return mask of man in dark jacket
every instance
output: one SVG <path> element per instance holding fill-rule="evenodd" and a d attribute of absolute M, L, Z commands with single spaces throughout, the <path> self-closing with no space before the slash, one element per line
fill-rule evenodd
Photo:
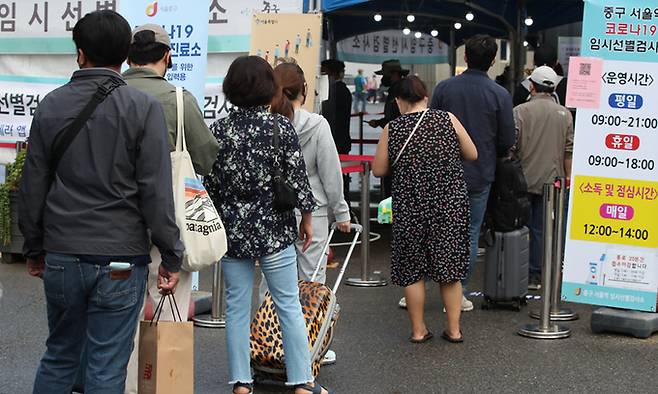
<path fill-rule="evenodd" d="M 475 266 L 478 249 L 478 241 L 492 183 L 494 179 L 497 157 L 506 155 L 515 142 L 515 129 L 511 97 L 508 91 L 489 78 L 487 72 L 494 63 L 498 48 L 496 42 L 491 36 L 477 35 L 465 41 L 465 58 L 468 68 L 464 73 L 441 82 L 434 91 L 430 107 L 453 113 L 461 121 L 477 148 L 478 156 L 476 161 L 464 162 L 464 174 L 468 190 L 471 213 L 470 222 L 470 267 L 468 277 L 462 282 L 466 286 Z M 462 311 L 473 310 L 473 304 L 464 297 L 462 301 Z"/>
<path fill-rule="evenodd" d="M 567 79 L 562 77 L 562 72 L 561 67 L 558 62 L 557 52 L 552 46 L 540 46 L 534 52 L 534 58 L 533 58 L 535 67 L 547 66 L 552 68 L 558 75 L 560 80 L 554 91 L 554 96 L 558 105 L 566 105 L 566 99 Z M 526 77 L 514 90 L 513 103 L 514 107 L 529 101 L 531 97 L 530 86 L 531 82 L 530 77 Z"/>
<path fill-rule="evenodd" d="M 373 128 L 381 127 L 382 129 L 391 121 L 400 116 L 400 111 L 395 100 L 395 94 L 400 80 L 409 74 L 409 70 L 402 68 L 399 60 L 388 60 L 384 62 L 383 61 L 381 70 L 376 71 L 375 74 L 382 75 L 381 85 L 389 88 L 384 110 L 384 118 L 370 120 L 368 123 Z"/>
<path fill-rule="evenodd" d="M 31 126 L 28 151 L 20 189 L 20 227 L 25 239 L 24 249 L 30 275 L 43 278 L 47 305 L 49 333 L 46 351 L 38 368 L 33 393 L 70 394 L 79 365 L 82 346 L 86 343 L 87 365 L 80 366 L 86 373 L 86 392 L 123 393 L 127 366 L 144 294 L 151 241 L 159 249 L 162 256 L 158 280 L 161 291 L 172 292 L 177 284 L 183 249 L 175 222 L 170 159 L 165 120 L 161 105 L 154 98 L 126 85 L 119 72 L 128 52 L 131 38 L 130 26 L 124 18 L 112 11 L 98 11 L 86 15 L 76 23 L 73 32 L 80 70 L 74 72 L 70 82 L 47 95 L 38 107 Z M 84 108 L 111 80 L 116 86 L 97 107 L 61 156 L 58 167 L 52 168 L 54 142 L 59 132 L 67 129 Z"/>
<path fill-rule="evenodd" d="M 352 96 L 347 86 L 343 81 L 345 70 L 345 66 L 344 62 L 332 59 L 321 62 L 322 72 L 327 74 L 329 78 L 329 95 L 328 99 L 322 103 L 322 114 L 327 120 L 331 128 L 332 135 L 339 154 L 349 154 L 351 150 L 351 143 L 350 124 L 351 116 Z"/>
<path fill-rule="evenodd" d="M 381 127 L 383 129 L 391 121 L 397 118 L 401 115 L 397 103 L 395 99 L 399 81 L 409 74 L 409 70 L 402 68 L 399 60 L 387 60 L 382 63 L 382 68 L 374 73 L 377 75 L 382 75 L 381 85 L 388 88 L 388 94 L 385 103 L 384 114 L 384 118 L 370 120 L 368 123 L 373 128 Z M 392 176 L 386 176 L 382 178 L 383 197 L 389 197 L 392 193 Z"/>
<path fill-rule="evenodd" d="M 350 154 L 352 142 L 350 130 L 352 99 L 352 95 L 343 80 L 345 72 L 345 66 L 344 62 L 333 59 L 322 61 L 321 66 L 322 73 L 328 74 L 329 80 L 329 98 L 322 103 L 322 114 L 327 120 L 330 126 L 334 142 L 337 150 L 339 154 Z M 343 176 L 343 189 L 344 199 L 350 204 L 349 188 L 350 184 L 350 177 L 348 173 Z"/>

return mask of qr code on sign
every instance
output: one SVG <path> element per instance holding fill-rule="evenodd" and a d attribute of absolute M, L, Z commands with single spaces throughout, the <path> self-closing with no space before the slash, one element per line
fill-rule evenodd
<path fill-rule="evenodd" d="M 579 69 L 579 75 L 586 76 L 590 76 L 591 72 L 591 63 L 581 63 Z"/>

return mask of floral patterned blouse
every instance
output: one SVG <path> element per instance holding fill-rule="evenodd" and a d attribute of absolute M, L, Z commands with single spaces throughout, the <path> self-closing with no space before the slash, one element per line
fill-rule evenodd
<path fill-rule="evenodd" d="M 308 180 L 304 161 L 297 136 L 292 125 L 288 119 L 280 115 L 272 115 L 265 106 L 246 108 L 233 107 L 228 116 L 213 123 L 210 128 L 219 143 L 219 152 L 211 174 L 205 178 L 205 185 L 221 217 L 227 232 L 228 246 L 227 255 L 234 258 L 258 258 L 279 252 L 293 244 L 298 236 L 294 212 L 280 213 L 273 209 L 273 169 L 275 152 L 272 143 L 274 120 L 278 121 L 280 132 L 280 159 L 286 158 L 282 170 L 288 184 L 296 190 L 298 198 L 297 207 L 301 212 L 312 212 L 315 208 L 315 203 Z"/>

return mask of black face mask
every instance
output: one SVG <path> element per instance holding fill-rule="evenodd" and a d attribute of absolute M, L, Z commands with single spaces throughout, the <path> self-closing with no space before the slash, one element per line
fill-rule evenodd
<path fill-rule="evenodd" d="M 382 77 L 381 84 L 386 87 L 390 87 L 392 83 L 391 77 L 386 75 Z"/>

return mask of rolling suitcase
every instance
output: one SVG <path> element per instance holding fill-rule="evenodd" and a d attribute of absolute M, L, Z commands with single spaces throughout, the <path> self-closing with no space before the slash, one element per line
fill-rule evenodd
<path fill-rule="evenodd" d="M 526 300 L 529 270 L 529 229 L 523 226 L 521 229 L 503 233 L 495 232 L 493 245 L 486 248 L 485 263 L 484 297 L 483 310 L 494 306 L 504 305 L 511 306 L 519 312 Z"/>
<path fill-rule="evenodd" d="M 355 233 L 346 257 L 333 288 L 314 281 L 319 271 L 322 260 L 321 258 L 314 273 L 311 281 L 299 281 L 299 294 L 308 334 L 313 376 L 318 376 L 321 362 L 331 343 L 339 312 L 339 308 L 336 296 L 337 291 L 345 272 L 351 256 L 362 231 L 362 225 L 352 224 L 352 229 Z M 250 342 L 252 367 L 256 373 L 256 381 L 285 381 L 286 375 L 282 336 L 272 297 L 267 293 L 251 324 Z M 327 242 L 324 246 L 322 256 L 327 257 L 330 243 L 336 229 L 337 224 L 333 223 L 329 234 Z"/>

